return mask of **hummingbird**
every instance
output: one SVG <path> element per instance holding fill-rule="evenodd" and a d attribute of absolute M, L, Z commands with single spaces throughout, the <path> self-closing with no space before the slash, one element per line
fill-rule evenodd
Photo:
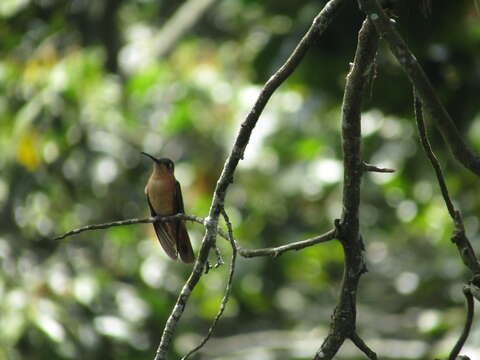
<path fill-rule="evenodd" d="M 176 179 L 174 175 L 174 162 L 167 158 L 157 158 L 145 152 L 140 152 L 154 161 L 152 173 L 145 187 L 145 192 L 150 211 L 152 216 L 167 216 L 185 212 L 180 184 Z M 175 260 L 179 254 L 181 260 L 186 263 L 192 263 L 194 259 L 193 251 L 185 224 L 184 220 L 177 220 L 166 222 L 154 222 L 153 224 L 158 240 L 168 256 Z"/>

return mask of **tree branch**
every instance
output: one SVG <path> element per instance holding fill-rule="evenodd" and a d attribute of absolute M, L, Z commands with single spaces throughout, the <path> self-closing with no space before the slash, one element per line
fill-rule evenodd
<path fill-rule="evenodd" d="M 455 220 L 455 214 L 456 210 L 450 198 L 448 190 L 441 167 L 438 160 L 433 152 L 430 144 L 428 138 L 426 131 L 425 126 L 423 119 L 422 104 L 417 96 L 416 96 L 414 88 L 414 111 L 420 138 L 423 148 L 435 171 L 440 188 L 449 213 L 452 219 Z"/>
<path fill-rule="evenodd" d="M 466 235 L 461 214 L 460 211 L 456 210 L 450 198 L 444 176 L 439 163 L 430 145 L 423 120 L 422 109 L 422 104 L 416 96 L 414 90 L 414 107 L 416 120 L 420 138 L 424 149 L 435 171 L 440 188 L 448 211 L 454 222 L 455 228 L 452 240 L 456 245 L 464 264 L 471 270 L 474 275 L 480 274 L 480 265 L 469 240 Z"/>
<path fill-rule="evenodd" d="M 193 215 L 188 215 L 181 213 L 169 216 L 159 216 L 144 218 L 135 218 L 99 224 L 87 225 L 70 231 L 62 235 L 53 238 L 53 240 L 61 240 L 67 237 L 79 234 L 86 231 L 90 231 L 110 228 L 112 227 L 132 225 L 141 223 L 166 222 L 177 220 L 179 219 L 204 224 L 205 219 L 201 217 Z"/>
<path fill-rule="evenodd" d="M 480 265 L 470 242 L 466 235 L 462 218 L 460 213 L 457 210 L 455 220 L 455 229 L 451 241 L 456 245 L 463 262 L 472 272 L 475 276 L 480 274 Z"/>
<path fill-rule="evenodd" d="M 416 58 L 407 46 L 405 42 L 379 4 L 377 0 L 358 0 L 360 7 L 374 24 L 380 36 L 386 40 L 392 52 L 414 86 L 427 114 L 432 118 L 455 158 L 465 167 L 477 175 L 480 175 L 480 159 L 467 145 L 456 127 L 454 122 L 440 101 L 433 87 Z"/>
<path fill-rule="evenodd" d="M 237 246 L 239 253 L 242 257 L 249 258 L 264 256 L 270 256 L 275 257 L 279 256 L 285 252 L 293 250 L 297 251 L 304 248 L 320 243 L 329 241 L 335 239 L 336 235 L 335 228 L 326 233 L 312 238 L 288 244 L 276 247 L 265 248 L 259 249 L 250 249 L 242 248 L 237 243 Z"/>
<path fill-rule="evenodd" d="M 460 352 L 469 335 L 471 327 L 473 321 L 474 311 L 474 302 L 472 294 L 468 286 L 465 286 L 463 292 L 466 298 L 467 308 L 467 313 L 465 325 L 461 335 L 456 344 L 452 350 L 449 356 L 448 360 L 453 360 L 457 359 L 457 356 Z"/>
<path fill-rule="evenodd" d="M 336 16 L 341 6 L 345 0 L 330 0 L 321 11 L 314 19 L 312 24 L 290 56 L 277 72 L 270 77 L 263 87 L 255 103 L 242 124 L 230 154 L 225 164 L 221 175 L 216 187 L 210 216 L 214 219 L 218 219 L 228 186 L 233 182 L 233 174 L 239 161 L 243 159 L 243 155 L 250 138 L 251 133 L 271 96 L 276 90 L 294 71 L 298 66 L 315 39 L 323 33 Z"/>
<path fill-rule="evenodd" d="M 444 176 L 438 160 L 432 150 L 426 131 L 423 119 L 422 108 L 422 104 L 416 95 L 414 90 L 414 111 L 421 142 L 426 153 L 436 174 L 439 185 L 448 211 L 454 222 L 455 228 L 454 234 L 452 240 L 456 245 L 463 262 L 474 274 L 474 279 L 479 277 L 480 266 L 470 242 L 466 236 L 460 211 L 456 210 L 450 198 Z M 448 360 L 455 360 L 468 337 L 473 320 L 474 306 L 471 286 L 475 286 L 478 284 L 473 284 L 469 286 L 465 286 L 463 291 L 467 302 L 467 315 L 464 329 L 460 337 L 449 356 Z"/>
<path fill-rule="evenodd" d="M 223 208 L 226 194 L 228 187 L 233 181 L 233 175 L 238 164 L 243 155 L 251 134 L 264 108 L 274 91 L 286 80 L 299 64 L 314 40 L 324 31 L 334 18 L 344 1 L 345 0 L 330 0 L 315 18 L 312 25 L 284 64 L 266 83 L 260 93 L 253 107 L 242 124 L 230 154 L 225 163 L 221 174 L 217 182 L 208 216 L 205 220 L 206 231 L 203 238 L 199 253 L 190 276 L 185 284 L 167 321 L 154 360 L 165 360 L 169 347 L 172 338 L 190 295 L 201 277 L 206 264 L 209 252 L 216 239 L 219 215 Z"/>
<path fill-rule="evenodd" d="M 135 218 L 99 224 L 93 224 L 84 226 L 70 231 L 62 235 L 53 238 L 53 240 L 61 240 L 71 236 L 79 234 L 83 232 L 106 229 L 113 227 L 131 225 L 143 223 L 164 222 L 172 221 L 181 219 L 187 221 L 194 222 L 205 225 L 205 218 L 198 216 L 179 213 L 171 216 L 159 216 L 144 218 Z M 275 247 L 256 249 L 245 248 L 241 247 L 235 239 L 233 240 L 239 255 L 245 258 L 250 258 L 264 256 L 270 256 L 277 257 L 285 252 L 294 250 L 296 251 L 320 243 L 329 241 L 335 239 L 336 234 L 334 228 L 326 233 L 312 238 L 306 239 Z M 221 228 L 217 228 L 218 235 L 230 242 L 229 234 L 224 232 Z M 217 260 L 218 264 L 222 265 L 224 260 L 220 261 L 221 257 L 217 252 Z"/>
<path fill-rule="evenodd" d="M 336 222 L 337 235 L 342 244 L 345 256 L 343 277 L 340 296 L 333 314 L 328 335 L 315 356 L 315 360 L 331 360 L 347 338 L 355 338 L 356 318 L 356 295 L 361 275 L 366 271 L 363 242 L 359 230 L 359 211 L 361 178 L 365 167 L 361 159 L 361 109 L 365 88 L 373 66 L 378 43 L 378 39 L 373 26 L 366 18 L 358 34 L 358 42 L 353 65 L 347 77 L 342 109 L 343 113 L 342 128 L 344 166 L 343 203 L 342 219 Z"/>
<path fill-rule="evenodd" d="M 394 173 L 396 169 L 378 167 L 374 165 L 369 164 L 365 162 L 363 162 L 363 170 L 369 172 L 388 173 Z"/>

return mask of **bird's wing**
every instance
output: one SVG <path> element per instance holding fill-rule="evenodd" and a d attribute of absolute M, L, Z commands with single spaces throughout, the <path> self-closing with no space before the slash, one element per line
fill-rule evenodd
<path fill-rule="evenodd" d="M 175 202 L 174 207 L 175 205 L 174 213 L 176 214 L 180 213 L 184 213 L 184 207 L 183 200 L 180 183 L 177 180 L 175 183 Z M 172 224 L 174 224 L 174 228 L 175 234 L 179 234 L 182 221 L 176 221 Z"/>
<path fill-rule="evenodd" d="M 176 180 L 175 189 L 175 209 L 177 213 L 184 213 L 184 207 L 183 200 L 180 183 L 177 181 Z"/>
<path fill-rule="evenodd" d="M 178 221 L 176 221 L 175 228 L 177 244 L 177 249 L 179 254 L 182 261 L 186 263 L 192 263 L 195 257 L 193 251 L 187 230 L 186 229 L 185 223 L 182 219 Z M 184 213 L 184 207 L 183 200 L 180 183 L 176 180 L 175 193 L 175 207 L 176 213 Z"/>
<path fill-rule="evenodd" d="M 158 239 L 162 247 L 170 258 L 177 259 L 177 254 L 176 245 L 175 241 L 169 233 L 167 229 L 167 223 L 155 222 L 154 221 L 153 225 Z M 151 214 L 152 217 L 157 215 L 151 204 L 149 197 L 147 192 L 147 199 Z"/>

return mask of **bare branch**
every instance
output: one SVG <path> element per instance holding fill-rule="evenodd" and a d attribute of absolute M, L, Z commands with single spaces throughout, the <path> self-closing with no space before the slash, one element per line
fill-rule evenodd
<path fill-rule="evenodd" d="M 373 360 L 377 360 L 377 356 L 375 352 L 368 347 L 368 346 L 360 337 L 355 331 L 352 336 L 350 338 L 355 345 L 370 359 Z"/>
<path fill-rule="evenodd" d="M 266 83 L 260 93 L 253 107 L 242 124 L 230 154 L 225 163 L 221 174 L 217 182 L 208 216 L 205 220 L 206 231 L 203 238 L 199 253 L 190 276 L 183 288 L 179 297 L 167 321 L 154 360 L 165 360 L 171 340 L 176 329 L 177 324 L 183 313 L 187 301 L 191 293 L 200 279 L 207 260 L 209 252 L 216 239 L 218 224 L 218 218 L 223 208 L 228 187 L 233 181 L 233 175 L 238 164 L 243 155 L 251 134 L 263 110 L 274 91 L 287 79 L 300 63 L 310 46 L 317 37 L 324 32 L 335 16 L 345 0 L 330 0 L 315 18 L 312 25 L 287 60 L 281 67 Z"/>
<path fill-rule="evenodd" d="M 300 41 L 290 56 L 286 61 L 269 79 L 263 87 L 255 103 L 241 126 L 230 154 L 225 164 L 221 175 L 216 187 L 210 215 L 213 219 L 218 219 L 224 201 L 227 188 L 233 181 L 233 174 L 239 162 L 243 157 L 244 152 L 250 138 L 251 133 L 270 98 L 276 90 L 294 71 L 298 66 L 304 57 L 307 51 L 316 39 L 325 31 L 328 26 L 334 19 L 345 0 L 330 0 L 321 11 L 314 19 L 312 25 Z"/>
<path fill-rule="evenodd" d="M 366 18 L 358 34 L 358 42 L 353 65 L 347 77 L 342 108 L 343 113 L 342 130 L 344 165 L 343 206 L 342 220 L 336 222 L 337 235 L 343 247 L 345 257 L 344 272 L 340 296 L 332 317 L 329 333 L 315 356 L 314 360 L 331 360 L 347 338 L 354 336 L 356 324 L 356 295 L 361 275 L 366 271 L 363 242 L 359 230 L 360 185 L 364 168 L 361 158 L 361 107 L 366 85 L 374 65 L 374 60 L 378 43 L 378 38 L 371 23 Z"/>
<path fill-rule="evenodd" d="M 367 13 L 369 18 L 374 24 L 380 36 L 386 40 L 392 52 L 414 86 L 427 114 L 432 118 L 449 147 L 455 158 L 465 167 L 477 175 L 480 175 L 480 159 L 467 145 L 456 127 L 454 122 L 440 101 L 433 87 L 416 58 L 407 46 L 405 42 L 379 4 L 377 0 L 358 0 L 362 10 Z"/>
<path fill-rule="evenodd" d="M 470 269 L 474 275 L 480 275 L 480 265 L 470 242 L 466 235 L 462 218 L 460 212 L 457 211 L 455 215 L 455 227 L 454 234 L 451 240 L 456 246 L 464 264 Z"/>
<path fill-rule="evenodd" d="M 472 294 L 468 286 L 465 286 L 463 292 L 465 296 L 467 305 L 467 313 L 465 325 L 461 335 L 456 344 L 452 350 L 449 356 L 448 360 L 455 360 L 459 354 L 461 350 L 469 335 L 473 320 L 474 312 L 474 302 Z"/>
<path fill-rule="evenodd" d="M 474 274 L 478 276 L 480 270 L 480 266 L 470 242 L 466 236 L 462 218 L 460 212 L 456 210 L 450 198 L 442 170 L 429 142 L 423 120 L 422 109 L 422 104 L 416 95 L 414 90 L 414 107 L 416 120 L 420 138 L 425 151 L 435 171 L 437 178 L 445 203 L 450 215 L 454 221 L 455 227 L 455 232 L 452 240 L 456 245 L 464 263 Z M 468 337 L 473 320 L 474 310 L 473 296 L 469 286 L 465 286 L 463 291 L 467 302 L 467 315 L 464 329 L 460 337 L 449 356 L 448 360 L 455 360 Z"/>
<path fill-rule="evenodd" d="M 193 215 L 188 215 L 181 213 L 169 216 L 159 216 L 144 218 L 135 218 L 99 224 L 88 225 L 83 227 L 72 230 L 60 236 L 54 238 L 53 240 L 61 240 L 67 237 L 81 233 L 87 231 L 89 231 L 112 228 L 110 227 L 124 226 L 142 223 L 165 222 L 177 220 L 181 219 L 184 220 L 204 224 L 205 219 L 201 217 Z"/>
<path fill-rule="evenodd" d="M 336 232 L 334 228 L 326 233 L 312 238 L 276 247 L 257 249 L 248 249 L 237 246 L 239 253 L 242 257 L 248 258 L 264 256 L 271 256 L 276 257 L 284 253 L 284 252 L 293 250 L 297 251 L 304 248 L 320 243 L 329 241 L 335 239 Z"/>
<path fill-rule="evenodd" d="M 415 95 L 415 90 L 414 93 L 414 107 L 416 120 L 420 138 L 425 151 L 435 171 L 440 188 L 449 213 L 454 222 L 455 230 L 452 240 L 456 245 L 464 264 L 475 274 L 480 274 L 480 266 L 471 244 L 466 235 L 461 214 L 458 210 L 456 210 L 451 200 L 441 167 L 436 157 L 431 148 L 427 135 L 423 120 L 422 109 L 422 105 L 420 101 Z"/>
<path fill-rule="evenodd" d="M 432 150 L 431 146 L 429 142 L 424 123 L 423 118 L 422 105 L 419 98 L 415 94 L 415 89 L 414 91 L 414 111 L 420 138 L 422 144 L 427 156 L 429 159 L 433 168 L 434 168 L 441 191 L 449 213 L 453 220 L 455 220 L 455 214 L 456 210 L 450 198 L 442 170 L 438 160 Z"/>
<path fill-rule="evenodd" d="M 159 216 L 144 218 L 134 218 L 100 224 L 93 224 L 84 226 L 70 231 L 53 239 L 54 240 L 59 240 L 88 231 L 107 229 L 112 227 L 132 225 L 142 223 L 165 222 L 177 220 L 182 220 L 194 222 L 205 225 L 205 218 L 198 216 L 179 213 L 171 216 Z M 250 249 L 241 247 L 235 240 L 233 240 L 236 246 L 239 255 L 245 258 L 249 258 L 263 256 L 278 256 L 285 252 L 295 250 L 299 250 L 322 242 L 326 242 L 335 238 L 335 230 L 330 230 L 329 232 L 309 239 L 299 241 L 276 247 L 257 249 Z M 217 228 L 218 235 L 230 242 L 229 235 L 220 228 Z M 218 248 L 216 248 L 217 263 L 215 267 L 223 265 L 223 260 Z"/>
<path fill-rule="evenodd" d="M 232 249 L 232 255 L 230 264 L 230 268 L 229 277 L 226 286 L 224 296 L 221 303 L 218 311 L 211 325 L 207 334 L 200 344 L 193 349 L 182 358 L 182 360 L 186 360 L 193 354 L 204 346 L 211 337 L 215 329 L 218 322 L 224 311 L 230 295 L 232 286 L 235 269 L 237 254 L 237 248 L 234 239 L 233 234 L 233 230 L 228 216 L 225 210 L 223 210 L 222 214 L 227 225 L 228 231 L 228 238 L 230 242 Z"/>

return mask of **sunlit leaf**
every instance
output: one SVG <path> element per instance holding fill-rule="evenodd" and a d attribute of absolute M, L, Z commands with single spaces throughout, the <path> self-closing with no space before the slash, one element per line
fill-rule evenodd
<path fill-rule="evenodd" d="M 30 171 L 35 171 L 41 163 L 41 159 L 39 155 L 39 147 L 38 140 L 37 136 L 33 133 L 27 133 L 22 136 L 18 145 L 17 146 L 17 160 Z"/>

